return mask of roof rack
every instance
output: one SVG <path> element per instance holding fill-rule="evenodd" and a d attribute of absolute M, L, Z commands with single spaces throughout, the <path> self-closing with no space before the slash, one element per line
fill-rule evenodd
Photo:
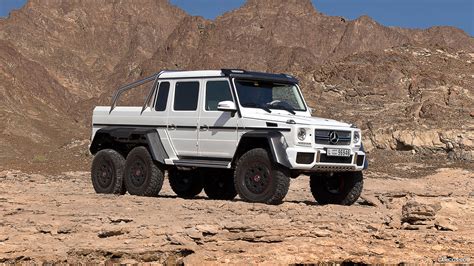
<path fill-rule="evenodd" d="M 241 69 L 221 69 L 224 76 L 237 78 L 251 80 L 257 80 L 278 82 L 287 83 L 300 83 L 295 77 L 285 74 L 275 74 L 260 72 L 256 72 L 248 71 Z M 113 111 L 116 106 L 117 102 L 120 97 L 124 92 L 142 85 L 147 83 L 153 81 L 153 84 L 145 101 L 142 107 L 141 114 L 142 114 L 151 98 L 160 76 L 165 73 L 176 72 L 183 72 L 179 70 L 164 70 L 142 79 L 120 87 L 116 90 L 112 98 L 109 114 Z"/>
<path fill-rule="evenodd" d="M 159 77 L 164 73 L 175 72 L 180 72 L 180 70 L 163 70 L 159 72 L 152 75 L 126 85 L 119 87 L 115 92 L 112 98 L 111 107 L 109 113 L 110 114 L 116 106 L 117 102 L 120 97 L 124 92 L 137 87 L 141 85 L 145 84 L 153 80 L 153 84 L 145 101 L 142 107 L 141 114 L 140 112 L 141 115 L 146 108 L 146 106 L 153 94 L 154 90 L 153 90 L 156 86 L 158 82 Z"/>
<path fill-rule="evenodd" d="M 159 76 L 163 71 L 159 72 L 142 79 L 120 87 L 115 91 L 112 98 L 111 107 L 109 113 L 110 114 L 116 106 L 116 104 L 119 98 L 122 94 L 124 92 L 137 87 L 141 85 L 145 84 L 151 81 L 154 81 L 153 86 L 155 85 Z M 150 94 L 149 94 L 147 98 L 147 100 L 149 100 Z M 146 100 L 144 105 L 146 105 Z"/>
<path fill-rule="evenodd" d="M 231 77 L 243 79 L 254 80 L 270 81 L 286 83 L 299 83 L 299 81 L 294 77 L 290 75 L 286 74 L 276 74 L 261 72 L 248 71 L 240 69 L 221 69 L 222 73 L 226 76 Z"/>

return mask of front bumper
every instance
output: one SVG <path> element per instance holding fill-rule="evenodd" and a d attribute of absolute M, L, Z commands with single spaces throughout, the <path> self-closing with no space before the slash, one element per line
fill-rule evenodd
<path fill-rule="evenodd" d="M 302 147 L 290 147 L 286 149 L 287 157 L 293 169 L 309 172 L 329 171 L 333 172 L 338 171 L 361 171 L 365 169 L 367 165 L 367 160 L 366 155 L 363 149 L 359 150 L 351 149 L 350 157 L 333 157 L 327 156 L 326 149 L 324 148 Z"/>

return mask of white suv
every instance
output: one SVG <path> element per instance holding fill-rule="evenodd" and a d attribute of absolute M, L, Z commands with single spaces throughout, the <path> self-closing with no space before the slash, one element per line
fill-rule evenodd
<path fill-rule="evenodd" d="M 165 171 L 167 171 L 171 187 L 178 196 L 188 198 L 194 197 L 204 189 L 208 197 L 214 199 L 232 199 L 238 194 L 244 201 L 279 204 L 287 194 L 291 178 L 304 174 L 310 175 L 310 185 L 313 196 L 321 204 L 352 204 L 359 198 L 363 184 L 362 170 L 367 168 L 366 156 L 362 146 L 360 129 L 352 125 L 328 119 L 313 117 L 302 95 L 296 79 L 289 75 L 224 69 L 203 71 L 164 71 L 120 88 L 114 94 L 111 107 L 95 107 L 93 114 L 91 153 L 95 155 L 91 171 L 93 186 L 97 193 L 124 193 L 128 191 L 131 195 L 157 196 L 163 184 Z M 146 83 L 152 83 L 148 96 L 142 107 L 116 107 L 117 100 L 123 92 Z"/>

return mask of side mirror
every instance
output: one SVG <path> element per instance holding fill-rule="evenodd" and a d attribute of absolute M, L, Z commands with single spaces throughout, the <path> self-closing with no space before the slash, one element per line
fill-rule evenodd
<path fill-rule="evenodd" d="M 229 112 L 233 112 L 237 111 L 237 108 L 234 102 L 230 101 L 223 101 L 218 103 L 218 110 L 220 111 Z"/>
<path fill-rule="evenodd" d="M 314 108 L 310 107 L 308 107 L 309 113 L 312 115 L 314 112 Z"/>

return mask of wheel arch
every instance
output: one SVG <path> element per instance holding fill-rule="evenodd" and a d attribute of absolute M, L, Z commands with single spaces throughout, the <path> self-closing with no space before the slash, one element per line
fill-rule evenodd
<path fill-rule="evenodd" d="M 234 166 L 239 158 L 246 152 L 252 149 L 257 148 L 262 148 L 266 149 L 269 153 L 273 161 L 289 169 L 292 167 L 287 157 L 286 150 L 287 145 L 282 133 L 277 131 L 251 131 L 246 133 L 241 137 L 232 161 L 232 165 Z"/>
<path fill-rule="evenodd" d="M 155 161 L 165 164 L 165 159 L 169 158 L 167 153 L 161 141 L 158 131 L 154 128 L 117 127 L 105 127 L 98 130 L 94 136 L 89 149 L 94 156 L 99 151 L 105 149 L 114 149 L 126 157 L 129 152 L 134 148 L 138 146 L 145 146 L 148 150 Z"/>

